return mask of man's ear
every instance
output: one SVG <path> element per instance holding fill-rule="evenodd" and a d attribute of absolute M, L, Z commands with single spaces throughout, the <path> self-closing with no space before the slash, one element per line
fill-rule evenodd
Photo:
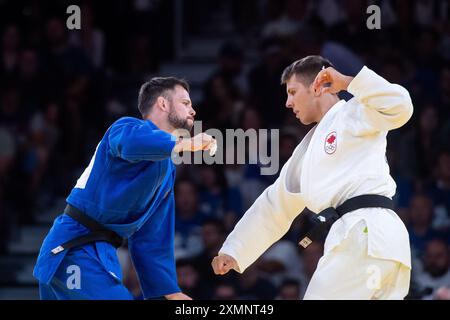
<path fill-rule="evenodd" d="M 315 84 L 316 83 L 312 82 L 309 87 L 309 90 L 313 93 L 314 97 L 319 97 L 322 93 L 322 87 L 319 87 L 315 88 Z"/>
<path fill-rule="evenodd" d="M 168 105 L 165 98 L 161 96 L 159 96 L 156 101 L 156 107 L 160 109 L 161 111 L 168 112 L 167 107 L 168 109 Z"/>

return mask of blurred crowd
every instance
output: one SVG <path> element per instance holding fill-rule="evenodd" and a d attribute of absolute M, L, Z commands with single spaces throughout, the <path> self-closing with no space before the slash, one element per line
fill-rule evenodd
<path fill-rule="evenodd" d="M 365 64 L 390 81 L 406 87 L 410 91 L 415 108 L 413 118 L 404 127 L 389 133 L 387 157 L 397 186 L 396 203 L 398 212 L 408 228 L 413 256 L 413 274 L 409 299 L 450 299 L 450 3 L 446 0 L 319 0 L 315 1 L 299 0 L 225 0 L 217 1 L 193 0 L 183 2 L 184 33 L 197 33 L 201 23 L 214 24 L 205 17 L 217 7 L 228 8 L 232 23 L 233 41 L 225 41 L 217 55 L 216 66 L 201 88 L 201 101 L 194 101 L 198 119 L 203 121 L 203 128 L 280 129 L 279 151 L 281 166 L 310 128 L 301 125 L 285 107 L 286 93 L 280 82 L 281 71 L 293 61 L 310 54 L 319 54 L 331 60 L 342 73 L 354 76 Z M 65 25 L 67 1 L 44 2 L 30 1 L 0 1 L 0 253 L 6 254 L 12 231 L 24 225 L 33 225 L 39 211 L 52 206 L 58 198 L 65 197 L 88 162 L 101 136 L 113 121 L 124 115 L 138 116 L 136 104 L 139 85 L 151 76 L 158 75 L 160 63 L 174 59 L 173 36 L 173 1 L 147 0 L 135 1 L 81 2 L 82 29 L 70 32 Z M 182 289 L 194 298 L 213 299 L 297 299 L 302 297 L 324 247 L 316 244 L 301 252 L 296 244 L 299 230 L 308 224 L 308 211 L 300 215 L 289 232 L 242 275 L 231 273 L 220 277 L 213 275 L 210 263 L 229 232 L 262 191 L 275 180 L 276 176 L 260 176 L 260 164 L 229 164 L 225 165 L 181 165 L 177 167 L 176 198 L 176 229 L 175 250 L 179 283 Z M 119 252 L 124 271 L 124 281 L 136 297 L 140 297 L 139 283 L 124 246 Z M 371 3 L 381 7 L 381 29 L 368 30 L 366 9 Z M 257 51 L 256 58 L 248 58 L 249 44 Z"/>

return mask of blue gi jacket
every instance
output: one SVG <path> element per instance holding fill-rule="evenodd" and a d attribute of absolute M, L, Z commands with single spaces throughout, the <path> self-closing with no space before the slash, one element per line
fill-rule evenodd
<path fill-rule="evenodd" d="M 107 131 L 100 142 L 90 163 L 67 198 L 68 202 L 118 234 L 128 239 L 131 256 L 140 280 L 145 299 L 181 291 L 177 284 L 173 243 L 175 218 L 173 189 L 175 177 L 175 167 L 170 157 L 176 142 L 176 137 L 157 128 L 151 121 L 128 117 L 124 117 L 115 122 Z M 86 228 L 63 213 L 55 221 L 41 248 L 33 274 L 41 282 L 49 284 L 66 251 L 53 255 L 51 250 L 69 240 L 88 232 Z M 118 281 L 121 281 L 121 273 L 114 247 L 107 242 L 97 242 L 82 247 L 94 258 Z"/>

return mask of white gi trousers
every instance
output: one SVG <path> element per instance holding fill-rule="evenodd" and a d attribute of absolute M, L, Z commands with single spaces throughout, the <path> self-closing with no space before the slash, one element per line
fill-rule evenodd
<path fill-rule="evenodd" d="M 346 238 L 339 244 L 322 256 L 309 284 L 304 297 L 305 300 L 358 300 L 381 299 L 395 300 L 402 299 L 407 295 L 409 289 L 411 269 L 398 261 L 371 256 L 368 249 L 370 228 L 368 231 L 365 220 L 361 220 L 351 228 Z"/>

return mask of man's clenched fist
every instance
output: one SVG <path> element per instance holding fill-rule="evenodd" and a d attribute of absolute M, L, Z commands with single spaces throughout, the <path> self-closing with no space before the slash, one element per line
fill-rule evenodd
<path fill-rule="evenodd" d="M 175 146 L 174 149 L 175 152 L 189 151 L 193 152 L 203 150 L 209 150 L 213 149 L 217 147 L 216 140 L 211 136 L 205 133 L 201 133 L 191 138 L 183 138 L 178 141 Z"/>
<path fill-rule="evenodd" d="M 317 93 L 322 90 L 322 92 L 329 92 L 335 94 L 339 93 L 339 92 L 347 89 L 350 83 L 353 79 L 353 77 L 347 76 L 342 74 L 336 70 L 332 67 L 328 67 L 320 71 L 317 75 L 312 85 L 315 92 Z M 326 83 L 328 86 L 323 87 Z"/>
<path fill-rule="evenodd" d="M 221 254 L 215 257 L 214 257 L 211 264 L 215 274 L 222 275 L 226 274 L 226 273 L 232 269 L 236 270 L 234 271 L 239 271 L 239 268 L 237 263 L 235 259 L 232 257 L 228 255 L 224 254 Z"/>

